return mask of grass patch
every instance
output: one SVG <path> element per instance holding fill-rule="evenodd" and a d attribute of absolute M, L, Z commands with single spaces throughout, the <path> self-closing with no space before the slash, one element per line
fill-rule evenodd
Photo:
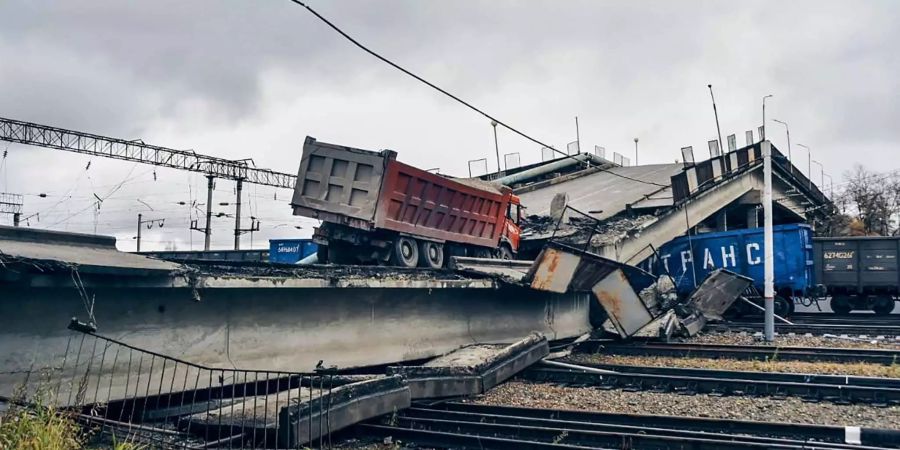
<path fill-rule="evenodd" d="M 0 448 L 9 449 L 36 450 L 66 450 L 82 448 L 84 439 L 81 428 L 75 421 L 51 407 L 40 406 L 32 408 L 10 405 L 9 409 L 0 415 Z"/>

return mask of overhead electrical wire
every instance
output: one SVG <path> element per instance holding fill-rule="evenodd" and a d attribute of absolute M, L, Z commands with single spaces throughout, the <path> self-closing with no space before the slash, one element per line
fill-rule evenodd
<path fill-rule="evenodd" d="M 468 102 L 414 73 L 397 64 L 359 42 L 333 23 L 321 15 L 303 2 L 298 0 L 290 0 L 291 2 L 303 7 L 321 21 L 360 49 L 409 76 L 439 92 L 483 116 L 493 121 L 516 134 L 532 142 L 569 158 L 575 158 L 574 156 L 562 151 L 531 136 L 509 125 Z M 637 182 L 662 187 L 670 187 L 668 185 L 642 180 L 611 172 L 607 169 L 603 169 L 605 171 L 617 176 Z"/>

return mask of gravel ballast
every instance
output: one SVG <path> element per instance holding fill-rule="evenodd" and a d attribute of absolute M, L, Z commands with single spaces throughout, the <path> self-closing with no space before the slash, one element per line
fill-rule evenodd
<path fill-rule="evenodd" d="M 629 392 L 621 390 L 603 390 L 591 388 L 564 387 L 552 384 L 534 383 L 515 380 L 505 383 L 493 389 L 472 402 L 482 404 L 624 413 L 685 416 L 761 421 L 900 429 L 900 406 L 878 407 L 862 405 L 838 405 L 826 402 L 818 403 L 808 403 L 796 398 L 779 399 L 768 397 L 721 397 L 702 395 L 682 395 L 671 393 L 645 392 Z"/>
<path fill-rule="evenodd" d="M 637 366 L 671 367 L 766 372 L 843 375 L 900 378 L 900 364 L 892 365 L 884 365 L 860 363 L 815 362 L 799 361 L 770 361 L 677 357 L 647 356 L 613 355 L 599 353 L 595 354 L 575 354 L 568 357 L 563 361 L 575 364 L 585 363 L 628 365 Z"/>
<path fill-rule="evenodd" d="M 794 335 L 777 335 L 774 343 L 770 344 L 759 338 L 744 332 L 738 333 L 712 333 L 700 335 L 681 341 L 686 343 L 707 344 L 754 345 L 767 345 L 813 347 L 851 348 L 874 349 L 900 350 L 900 340 L 891 338 L 883 339 L 851 337 L 845 338 L 837 337 Z"/>

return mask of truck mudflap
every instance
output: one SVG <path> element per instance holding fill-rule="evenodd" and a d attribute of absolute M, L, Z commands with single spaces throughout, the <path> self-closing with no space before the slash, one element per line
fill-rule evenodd
<path fill-rule="evenodd" d="M 640 337 L 669 337 L 676 333 L 691 336 L 700 331 L 708 321 L 719 320 L 721 316 L 752 283 L 752 279 L 723 269 L 711 272 L 689 296 L 678 296 L 674 281 L 666 275 L 658 278 L 636 267 L 625 264 L 558 242 L 551 242 L 542 251 L 522 282 L 534 289 L 558 293 L 573 291 L 591 292 L 597 304 L 606 312 L 609 324 L 593 323 L 594 327 L 601 327 L 623 338 Z"/>

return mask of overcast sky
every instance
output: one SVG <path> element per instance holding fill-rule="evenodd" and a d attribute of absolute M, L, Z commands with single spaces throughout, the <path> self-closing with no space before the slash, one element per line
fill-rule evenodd
<path fill-rule="evenodd" d="M 806 143 L 838 185 L 843 172 L 856 161 L 878 171 L 900 169 L 896 145 L 900 138 L 900 2 L 894 1 L 448 1 L 311 1 L 307 3 L 370 47 L 539 139 L 561 147 L 575 139 L 574 117 L 578 115 L 583 149 L 599 145 L 632 158 L 638 136 L 641 164 L 674 162 L 683 146 L 692 145 L 698 158 L 708 156 L 705 143 L 717 135 L 707 83 L 714 86 L 723 136 L 735 133 L 742 144 L 744 131 L 761 125 L 761 98 L 768 93 L 767 116 L 789 122 L 795 162 L 807 171 Z M 467 175 L 467 160 L 485 157 L 495 166 L 490 122 L 358 50 L 300 7 L 287 1 L 78 1 L 0 0 L 0 116 L 130 139 L 228 158 L 253 158 L 258 166 L 295 173 L 304 137 L 369 149 L 394 148 L 404 162 L 454 175 Z M 145 248 L 202 246 L 202 234 L 188 232 L 191 201 L 205 202 L 205 179 L 198 175 L 129 163 L 0 142 L 9 153 L 0 167 L 0 191 L 23 193 L 29 226 L 109 234 L 119 237 L 119 249 L 133 250 L 137 213 L 166 220 L 164 229 L 145 230 Z M 289 191 L 250 186 L 244 211 L 262 219 L 262 231 L 253 236 L 254 247 L 265 246 L 269 237 L 307 237 L 313 222 L 290 216 Z M 523 163 L 540 161 L 540 148 L 502 129 L 499 134 L 501 153 L 519 152 Z M 230 249 L 233 239 L 231 217 L 214 219 L 213 246 Z M 233 202 L 233 183 L 218 181 L 214 211 L 233 214 L 233 206 L 218 206 L 218 202 Z M 770 122 L 769 137 L 786 153 L 785 128 Z M 92 205 L 95 194 L 105 199 L 98 212 Z"/>

